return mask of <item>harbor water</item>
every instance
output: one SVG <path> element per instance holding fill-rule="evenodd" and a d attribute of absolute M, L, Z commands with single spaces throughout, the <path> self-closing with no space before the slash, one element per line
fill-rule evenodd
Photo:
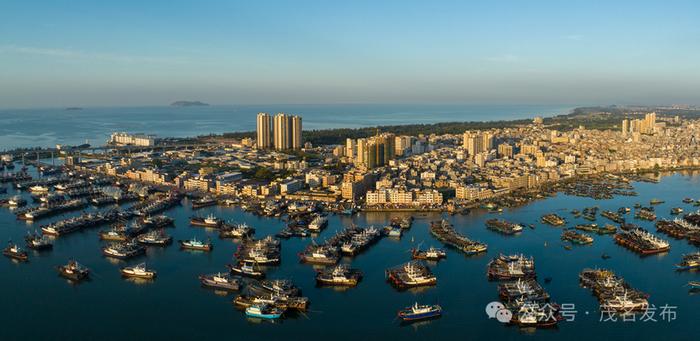
<path fill-rule="evenodd" d="M 175 243 L 167 248 L 149 247 L 146 255 L 127 261 L 113 261 L 102 256 L 98 232 L 103 226 L 57 238 L 52 251 L 30 252 L 29 263 L 17 263 L 6 258 L 0 259 L 1 288 L 0 339 L 222 339 L 323 339 L 332 340 L 381 339 L 523 339 L 640 339 L 693 339 L 700 313 L 700 295 L 693 296 L 684 285 L 691 280 L 700 280 L 698 272 L 675 272 L 674 267 L 683 254 L 698 249 L 685 241 L 670 239 L 672 247 L 669 253 L 642 257 L 613 243 L 613 236 L 595 236 L 594 244 L 565 249 L 560 238 L 562 229 L 540 224 L 540 216 L 554 212 L 566 218 L 569 226 L 591 222 L 571 216 L 569 210 L 593 206 L 615 211 L 622 206 L 630 207 L 639 202 L 646 206 L 653 197 L 666 202 L 655 206 L 659 218 L 670 218 L 670 208 L 680 206 L 688 212 L 696 208 L 680 201 L 685 197 L 697 197 L 700 184 L 700 174 L 676 173 L 662 177 L 660 183 L 633 183 L 639 196 L 598 200 L 562 195 L 495 213 L 475 211 L 468 215 L 414 214 L 414 225 L 399 239 L 385 238 L 354 258 L 340 260 L 364 272 L 364 277 L 357 287 L 342 290 L 316 287 L 314 266 L 300 263 L 297 254 L 312 242 L 312 238 L 294 238 L 282 241 L 282 263 L 268 269 L 268 278 L 290 278 L 312 302 L 308 312 L 291 315 L 273 323 L 248 318 L 231 303 L 235 295 L 202 288 L 197 277 L 201 274 L 226 271 L 237 245 L 236 241 L 218 239 L 216 230 L 189 226 L 189 216 L 213 213 L 224 219 L 246 223 L 256 228 L 256 237 L 272 236 L 285 225 L 280 219 L 258 217 L 235 208 L 215 206 L 193 211 L 188 199 L 164 213 L 175 219 L 175 227 L 166 229 L 175 241 L 194 237 L 213 240 L 214 248 L 210 253 L 181 251 Z M 490 302 L 498 300 L 497 283 L 486 280 L 487 262 L 500 253 L 534 256 L 539 280 L 556 303 L 575 305 L 575 321 L 562 321 L 556 329 L 527 330 L 504 325 L 486 316 L 485 307 Z M 428 233 L 429 223 L 442 217 L 448 219 L 461 234 L 488 244 L 488 253 L 476 256 L 465 256 L 449 248 L 447 259 L 437 263 L 427 263 L 438 277 L 437 286 L 399 292 L 385 281 L 385 269 L 409 261 L 412 247 L 443 246 Z M 654 321 L 602 321 L 597 300 L 588 289 L 579 287 L 578 274 L 583 268 L 610 268 L 636 288 L 650 294 L 649 300 L 657 309 Z M 383 227 L 394 213 L 360 213 L 352 216 L 330 215 L 328 228 L 314 239 L 319 242 L 350 225 Z M 9 209 L 3 207 L 0 211 L 0 239 L 16 241 L 21 244 L 26 233 L 52 221 L 80 214 L 74 212 L 33 223 L 17 220 Z M 397 311 L 416 302 L 442 305 L 445 314 L 439 319 L 402 326 L 396 318 Z M 58 276 L 55 267 L 66 263 L 70 259 L 77 260 L 92 270 L 91 280 L 75 285 Z M 120 277 L 119 267 L 145 262 L 159 273 L 153 282 L 136 282 Z M 505 236 L 485 228 L 484 221 L 494 217 L 536 226 L 514 236 Z M 653 222 L 632 221 L 655 233 Z M 660 315 L 663 305 L 670 306 L 676 316 Z M 599 216 L 596 224 L 606 224 L 608 220 Z M 17 192 L 5 183 L 10 196 Z"/>

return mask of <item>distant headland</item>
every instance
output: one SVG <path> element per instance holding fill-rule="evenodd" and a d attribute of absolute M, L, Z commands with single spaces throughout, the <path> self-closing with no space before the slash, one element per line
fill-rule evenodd
<path fill-rule="evenodd" d="M 180 100 L 182 101 L 176 101 L 172 103 L 171 102 L 171 106 L 187 107 L 194 106 L 208 106 L 209 104 L 201 102 L 202 101 L 184 101 Z"/>

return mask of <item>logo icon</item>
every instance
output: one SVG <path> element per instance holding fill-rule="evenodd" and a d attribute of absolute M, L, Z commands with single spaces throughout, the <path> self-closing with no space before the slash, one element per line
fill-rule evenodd
<path fill-rule="evenodd" d="M 513 315 L 511 311 L 507 309 L 502 302 L 494 301 L 486 305 L 485 311 L 487 315 L 490 319 L 495 317 L 499 322 L 503 323 L 507 323 L 511 321 Z"/>

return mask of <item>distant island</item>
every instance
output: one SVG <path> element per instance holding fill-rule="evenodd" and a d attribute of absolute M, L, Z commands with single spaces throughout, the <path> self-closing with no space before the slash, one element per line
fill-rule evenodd
<path fill-rule="evenodd" d="M 67 110 L 72 111 L 75 110 L 81 110 L 84 108 L 78 107 L 68 107 L 64 109 Z"/>
<path fill-rule="evenodd" d="M 185 107 L 198 106 L 208 106 L 209 104 L 201 102 L 202 101 L 176 101 L 172 103 L 171 102 L 171 106 Z"/>

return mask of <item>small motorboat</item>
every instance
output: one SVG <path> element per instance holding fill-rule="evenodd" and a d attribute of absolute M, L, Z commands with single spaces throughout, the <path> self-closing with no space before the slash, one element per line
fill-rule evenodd
<path fill-rule="evenodd" d="M 131 267 L 124 267 L 120 269 L 120 271 L 123 277 L 133 278 L 152 279 L 156 277 L 156 272 L 147 268 L 145 263 L 141 263 Z"/>
<path fill-rule="evenodd" d="M 695 291 L 700 291 L 700 281 L 689 281 L 687 284 L 688 287 L 690 287 L 690 290 Z"/>
<path fill-rule="evenodd" d="M 67 264 L 62 266 L 57 267 L 60 276 L 64 277 L 68 279 L 76 281 L 80 281 L 88 278 L 89 276 L 90 270 L 86 267 L 80 264 L 76 261 L 71 261 Z"/>
<path fill-rule="evenodd" d="M 266 304 L 254 304 L 248 307 L 247 307 L 245 311 L 247 316 L 251 317 L 267 319 L 277 319 L 281 317 L 284 311 L 276 307 Z"/>
<path fill-rule="evenodd" d="M 207 251 L 211 251 L 213 248 L 213 244 L 209 241 L 205 243 L 195 238 L 188 240 L 180 240 L 179 242 L 182 250 L 183 249 L 188 250 Z"/>
<path fill-rule="evenodd" d="M 6 247 L 3 251 L 3 255 L 4 255 L 9 258 L 24 262 L 28 261 L 28 256 L 27 252 L 23 250 L 16 244 L 11 244 Z"/>
<path fill-rule="evenodd" d="M 440 317 L 442 313 L 442 308 L 438 305 L 420 305 L 416 302 L 413 306 L 407 307 L 402 310 L 398 311 L 398 316 L 402 321 L 407 322 L 429 319 Z"/>

